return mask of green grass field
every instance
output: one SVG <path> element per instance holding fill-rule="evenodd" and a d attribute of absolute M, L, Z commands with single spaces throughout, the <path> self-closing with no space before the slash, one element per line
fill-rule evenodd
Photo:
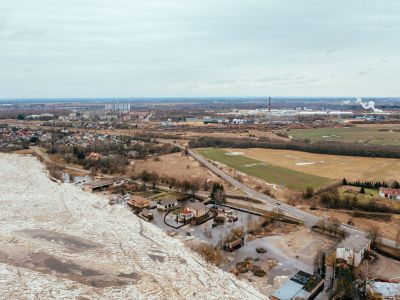
<path fill-rule="evenodd" d="M 379 198 L 379 191 L 374 189 L 365 188 L 365 193 L 363 194 L 359 193 L 360 189 L 359 187 L 355 187 L 344 186 L 340 188 L 339 189 L 339 194 L 343 200 L 345 196 L 352 197 L 357 196 L 359 202 L 365 204 L 369 203 L 371 200 Z"/>
<path fill-rule="evenodd" d="M 390 126 L 386 127 L 382 126 L 360 127 L 334 128 L 301 129 L 286 131 L 281 131 L 296 139 L 309 139 L 315 141 L 327 141 L 350 142 L 355 143 L 353 142 L 376 145 L 400 145 L 400 125 L 398 126 Z"/>
<path fill-rule="evenodd" d="M 317 189 L 325 186 L 332 182 L 332 180 L 327 178 L 308 174 L 285 168 L 269 164 L 241 155 L 228 155 L 226 151 L 220 149 L 210 148 L 204 148 L 202 149 L 198 149 L 197 152 L 208 159 L 222 163 L 230 167 L 249 175 L 257 177 L 269 183 L 279 184 L 283 184 L 290 189 L 298 191 L 303 191 L 305 188 L 310 187 Z"/>
<path fill-rule="evenodd" d="M 359 192 L 361 188 L 359 187 L 343 186 L 338 189 L 338 190 L 342 200 L 347 196 L 351 198 L 355 196 L 357 197 L 359 203 L 366 204 L 368 204 L 371 200 L 375 200 L 379 199 L 381 201 L 386 201 L 387 205 L 396 209 L 400 209 L 400 202 L 395 200 L 390 200 L 383 198 L 382 199 L 379 195 L 379 190 L 375 189 L 365 188 L 365 193 L 363 194 L 359 193 Z"/>

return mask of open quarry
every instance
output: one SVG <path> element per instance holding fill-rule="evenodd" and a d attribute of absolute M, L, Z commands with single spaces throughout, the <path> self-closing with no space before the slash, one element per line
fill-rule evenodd
<path fill-rule="evenodd" d="M 153 225 L 139 219 L 123 206 L 108 206 L 108 200 L 97 195 L 84 192 L 76 186 L 69 184 L 59 184 L 50 180 L 39 162 L 33 157 L 16 155 L 0 154 L 0 294 L 3 299 L 124 299 L 262 299 L 266 297 L 249 285 L 235 278 L 234 276 L 206 263 L 202 258 L 186 249 L 179 239 L 169 237 Z"/>

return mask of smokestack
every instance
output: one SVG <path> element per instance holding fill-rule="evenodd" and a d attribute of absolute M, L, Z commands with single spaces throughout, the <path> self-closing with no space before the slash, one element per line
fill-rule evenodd
<path fill-rule="evenodd" d="M 271 111 L 271 97 L 269 97 L 269 104 L 268 109 L 270 113 Z"/>

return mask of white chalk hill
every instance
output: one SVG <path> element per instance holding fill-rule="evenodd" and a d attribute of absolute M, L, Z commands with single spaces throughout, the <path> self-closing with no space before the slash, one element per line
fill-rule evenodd
<path fill-rule="evenodd" d="M 179 240 L 169 237 L 156 227 L 137 218 L 127 208 L 120 206 L 109 206 L 107 200 L 99 196 L 84 192 L 79 188 L 69 184 L 58 184 L 49 180 L 39 162 L 34 157 L 0 154 L 0 299 L 182 299 L 261 299 L 266 298 L 253 288 L 219 269 L 208 264 L 197 255 L 187 250 Z"/>

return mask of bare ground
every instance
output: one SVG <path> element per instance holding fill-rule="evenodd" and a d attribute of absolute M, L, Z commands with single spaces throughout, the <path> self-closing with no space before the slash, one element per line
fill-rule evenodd
<path fill-rule="evenodd" d="M 159 156 L 159 161 L 152 158 L 145 160 L 136 160 L 130 172 L 133 175 L 137 175 L 145 170 L 149 172 L 156 172 L 161 177 L 172 177 L 179 180 L 190 179 L 198 179 L 202 183 L 207 180 L 210 183 L 220 181 L 220 179 L 213 173 L 206 168 L 201 166 L 196 160 L 189 156 L 182 155 L 182 153 L 175 153 Z"/>
<path fill-rule="evenodd" d="M 391 220 L 387 221 L 378 220 L 374 220 L 366 218 L 357 218 L 351 217 L 348 213 L 335 210 L 330 210 L 321 209 L 317 210 L 310 211 L 318 216 L 322 216 L 328 218 L 334 218 L 338 219 L 342 223 L 347 223 L 351 218 L 355 227 L 365 230 L 367 230 L 372 226 L 378 226 L 381 230 L 383 236 L 391 240 L 395 240 L 397 232 L 400 228 L 400 215 L 392 215 Z M 308 209 L 307 207 L 303 207 L 304 211 Z"/>

